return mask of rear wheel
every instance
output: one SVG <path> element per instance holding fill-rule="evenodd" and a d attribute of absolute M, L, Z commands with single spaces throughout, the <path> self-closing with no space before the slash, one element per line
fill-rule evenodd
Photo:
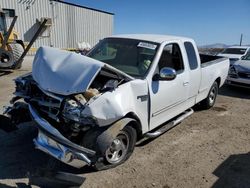
<path fill-rule="evenodd" d="M 209 93 L 208 94 L 207 99 L 206 97 L 203 101 L 202 100 L 200 104 L 202 109 L 208 109 L 214 106 L 217 96 L 218 92 L 218 83 L 216 82 L 214 82 L 210 89 Z"/>

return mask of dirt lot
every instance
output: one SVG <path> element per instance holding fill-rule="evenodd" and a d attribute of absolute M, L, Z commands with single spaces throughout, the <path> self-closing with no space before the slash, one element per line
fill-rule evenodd
<path fill-rule="evenodd" d="M 197 111 L 190 117 L 176 127 L 154 140 L 144 145 L 137 146 L 130 160 L 124 164 L 114 169 L 99 172 L 95 172 L 88 168 L 84 168 L 74 172 L 86 178 L 86 180 L 81 187 L 160 187 L 168 188 L 173 187 L 250 187 L 250 97 L 250 91 L 245 89 L 240 89 L 228 87 L 223 87 L 220 91 L 215 107 L 207 111 Z M 23 124 L 18 131 L 8 133 L 0 129 L 0 187 L 28 187 L 29 180 L 30 175 L 34 174 L 37 170 L 45 167 L 48 159 L 47 155 L 34 149 L 32 139 L 36 134 L 36 127 L 32 124 Z M 11 80 L 18 75 L 24 74 L 31 69 L 31 58 L 27 58 L 22 70 L 11 73 L 0 73 L 0 106 L 3 106 L 10 99 L 14 86 Z M 72 169 L 65 168 L 72 172 Z M 0 127 L 5 126 L 0 123 Z"/>

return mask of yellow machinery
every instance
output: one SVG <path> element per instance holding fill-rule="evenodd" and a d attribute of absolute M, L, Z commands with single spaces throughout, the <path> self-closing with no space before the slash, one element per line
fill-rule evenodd
<path fill-rule="evenodd" d="M 17 17 L 18 16 L 15 16 L 9 28 L 10 29 L 7 29 L 6 18 L 5 13 L 0 8 L 0 69 L 19 69 L 21 66 L 21 61 L 18 61 L 23 53 L 25 48 L 24 45 L 23 41 L 18 39 L 18 34 L 17 32 L 13 30 Z"/>

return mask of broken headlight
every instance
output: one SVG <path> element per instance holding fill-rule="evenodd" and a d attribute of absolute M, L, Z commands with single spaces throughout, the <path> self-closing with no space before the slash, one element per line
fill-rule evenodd
<path fill-rule="evenodd" d="M 21 79 L 17 79 L 19 80 L 15 80 L 16 87 L 16 91 L 21 91 L 25 90 L 26 82 L 23 80 Z"/>
<path fill-rule="evenodd" d="M 18 95 L 27 95 L 29 93 L 30 89 L 30 81 L 31 83 L 33 79 L 31 73 L 27 73 L 29 74 L 26 74 L 22 76 L 15 79 L 16 91 L 14 92 Z"/>
<path fill-rule="evenodd" d="M 96 123 L 95 119 L 94 117 L 86 116 L 85 115 L 81 113 L 83 111 L 84 107 L 85 106 L 72 99 L 68 99 L 70 100 L 66 100 L 63 110 L 63 116 L 65 119 L 65 121 L 70 121 L 70 120 L 80 124 L 87 125 L 95 125 Z"/>

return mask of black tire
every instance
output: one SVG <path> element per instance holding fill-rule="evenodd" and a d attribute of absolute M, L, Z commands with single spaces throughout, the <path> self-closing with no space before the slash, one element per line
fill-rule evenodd
<path fill-rule="evenodd" d="M 21 67 L 21 63 L 17 64 L 16 63 L 19 59 L 24 51 L 24 49 L 22 45 L 17 43 L 11 43 L 7 45 L 10 47 L 11 51 L 5 51 L 7 50 L 0 49 L 0 67 L 3 68 L 7 68 L 20 69 Z"/>
<path fill-rule="evenodd" d="M 216 82 L 214 82 L 210 89 L 209 93 L 208 94 L 207 98 L 206 98 L 202 101 L 201 101 L 200 105 L 201 109 L 209 109 L 214 106 L 217 96 L 218 92 L 218 83 Z"/>
<path fill-rule="evenodd" d="M 134 128 L 130 126 L 126 126 L 125 128 L 121 130 L 110 146 L 106 151 L 104 155 L 98 156 L 98 158 L 94 165 L 92 166 L 97 170 L 104 170 L 108 169 L 113 168 L 123 163 L 130 157 L 133 152 L 137 138 L 137 134 L 135 129 Z M 112 160 L 112 152 L 114 153 L 117 152 L 117 158 L 113 158 Z M 118 151 L 113 151 L 114 150 L 115 150 L 114 147 L 118 147 L 116 148 Z M 124 146 L 117 146 L 118 144 L 123 145 Z M 116 142 L 116 146 L 114 146 L 114 142 Z M 126 142 L 125 140 L 127 139 L 127 143 L 124 142 Z"/>
<path fill-rule="evenodd" d="M 10 68 L 12 67 L 14 63 L 14 59 L 13 55 L 11 51 L 7 51 L 4 49 L 0 48 L 0 68 Z"/>
<path fill-rule="evenodd" d="M 10 43 L 9 46 L 11 47 L 13 56 L 14 64 L 13 70 L 14 69 L 20 69 L 22 65 L 21 63 L 17 64 L 16 63 L 20 58 L 24 51 L 24 49 L 22 45 L 18 43 Z"/>
<path fill-rule="evenodd" d="M 45 168 L 49 171 L 57 171 L 61 166 L 62 162 L 60 162 L 60 161 L 56 159 L 51 156 L 48 156 L 48 160 L 46 165 Z"/>

